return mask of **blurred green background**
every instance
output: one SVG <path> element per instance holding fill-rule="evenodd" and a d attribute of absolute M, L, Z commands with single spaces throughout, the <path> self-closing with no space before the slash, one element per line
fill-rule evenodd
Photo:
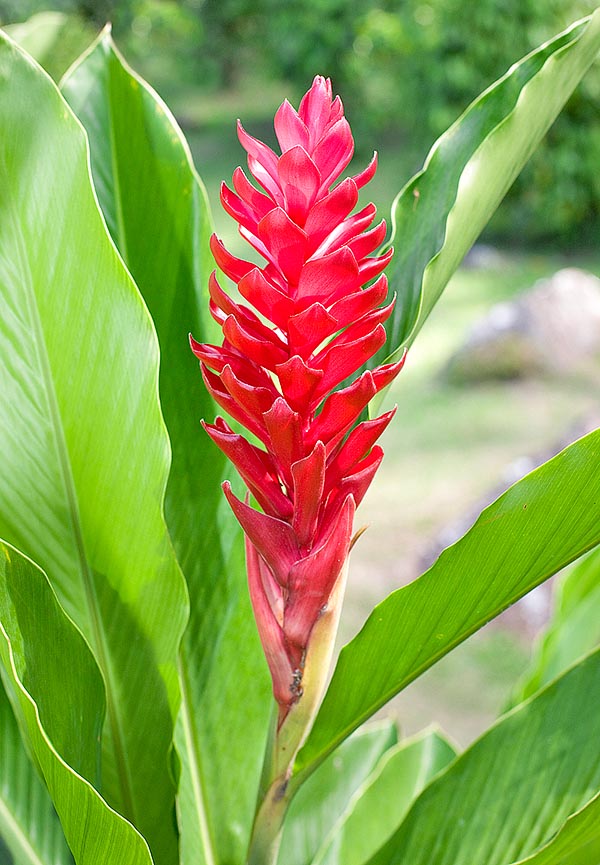
<path fill-rule="evenodd" d="M 219 185 L 245 157 L 234 132 L 237 116 L 253 134 L 273 142 L 272 114 L 286 95 L 295 105 L 316 74 L 330 76 L 343 99 L 356 139 L 358 170 L 377 148 L 381 168 L 366 192 L 386 217 L 393 198 L 413 172 L 419 169 L 430 146 L 478 94 L 505 72 L 514 61 L 598 5 L 582 0 L 397 0 L 314 0 L 306 4 L 293 0 L 87 0 L 0 0 L 0 19 L 20 39 L 17 23 L 36 16 L 27 28 L 27 46 L 57 80 L 108 20 L 125 59 L 164 97 L 182 125 L 210 196 L 217 229 L 236 253 L 243 250 L 231 221 L 218 206 Z M 572 426 L 598 414 L 599 362 L 589 362 L 566 374 L 528 370 L 514 377 L 498 376 L 479 381 L 450 381 L 444 371 L 471 326 L 495 302 L 517 299 L 539 279 L 573 263 L 600 275 L 597 239 L 600 217 L 600 65 L 592 68 L 509 194 L 483 238 L 495 247 L 458 272 L 421 334 L 394 389 L 399 414 L 386 435 L 386 463 L 360 510 L 358 525 L 371 524 L 354 551 L 343 637 L 356 631 L 376 601 L 419 574 L 435 554 L 441 529 L 481 508 L 516 460 L 543 453 L 571 434 Z M 403 693 L 395 705 L 401 724 L 409 733 L 436 719 L 463 745 L 478 734 L 501 709 L 527 661 L 532 640 L 549 612 L 549 592 L 545 589 L 472 638 Z"/>
<path fill-rule="evenodd" d="M 56 10 L 70 16 L 66 35 L 53 48 L 46 65 L 57 78 L 95 31 L 111 20 L 115 39 L 132 65 L 159 91 L 182 121 L 201 160 L 214 162 L 215 150 L 227 165 L 227 157 L 208 132 L 237 114 L 257 124 L 269 117 L 284 93 L 296 99 L 307 88 L 316 72 L 331 77 L 343 98 L 363 159 L 377 146 L 382 156 L 381 190 L 398 190 L 401 182 L 417 169 L 434 140 L 484 88 L 505 72 L 512 62 L 598 5 L 594 0 L 481 0 L 477 3 L 452 0 L 327 0 L 182 0 L 0 0 L 0 24 L 22 21 L 45 10 Z M 488 230 L 487 237 L 515 244 L 553 241 L 561 244 L 592 243 L 600 220 L 600 67 L 596 67 L 585 79 L 510 194 L 509 200 Z M 48 30 L 49 18 L 40 17 L 40 29 Z"/>

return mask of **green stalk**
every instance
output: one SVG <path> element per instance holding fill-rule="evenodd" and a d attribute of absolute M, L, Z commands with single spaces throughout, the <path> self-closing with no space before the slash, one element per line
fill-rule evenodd
<path fill-rule="evenodd" d="M 323 697 L 333 654 L 347 577 L 348 565 L 346 561 L 330 597 L 328 604 L 313 627 L 308 647 L 302 681 L 303 695 L 291 708 L 279 729 L 274 725 L 268 738 L 257 809 L 248 856 L 247 865 L 275 865 L 278 853 L 286 810 L 299 786 L 292 774 L 295 757 L 310 731 Z"/>
<path fill-rule="evenodd" d="M 256 816 L 248 857 L 248 865 L 275 865 L 277 859 L 282 833 L 284 817 L 292 795 L 288 783 L 284 780 L 278 779 L 269 789 Z"/>

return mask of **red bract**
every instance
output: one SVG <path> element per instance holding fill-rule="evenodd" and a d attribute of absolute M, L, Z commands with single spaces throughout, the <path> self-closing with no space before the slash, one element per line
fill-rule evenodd
<path fill-rule="evenodd" d="M 190 342 L 200 361 L 205 382 L 217 403 L 264 444 L 264 451 L 233 431 L 222 417 L 204 428 L 236 467 L 263 512 L 239 500 L 225 483 L 225 494 L 247 538 L 247 563 L 251 600 L 271 674 L 281 723 L 302 694 L 304 666 L 314 626 L 325 610 L 345 564 L 351 543 L 353 515 L 384 455 L 375 443 L 394 413 L 357 424 L 358 417 L 376 393 L 389 384 L 400 370 L 402 361 L 364 372 L 351 384 L 336 390 L 381 348 L 385 340 L 384 326 L 394 303 L 382 307 L 389 287 L 382 272 L 393 254 L 372 255 L 385 236 L 384 221 L 372 228 L 376 208 L 371 204 L 351 216 L 358 200 L 358 189 L 371 179 L 377 166 L 375 156 L 365 171 L 332 187 L 351 160 L 354 142 L 338 96 L 333 100 L 330 81 L 318 76 L 296 110 L 285 100 L 275 115 L 275 130 L 282 152 L 281 157 L 238 125 L 239 138 L 248 155 L 248 170 L 263 190 L 256 189 L 239 167 L 233 175 L 233 191 L 223 184 L 220 196 L 225 209 L 239 224 L 240 233 L 267 262 L 262 268 L 231 255 L 215 236 L 210 245 L 219 268 L 237 284 L 241 296 L 254 308 L 233 301 L 221 288 L 214 273 L 210 279 L 211 312 L 224 331 L 222 347 Z"/>

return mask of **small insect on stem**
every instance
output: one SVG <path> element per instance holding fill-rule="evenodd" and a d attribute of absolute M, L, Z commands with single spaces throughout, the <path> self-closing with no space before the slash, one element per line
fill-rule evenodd
<path fill-rule="evenodd" d="M 303 673 L 300 668 L 296 668 L 293 672 L 292 681 L 290 685 L 290 691 L 297 701 L 303 695 L 303 689 L 301 685 Z"/>

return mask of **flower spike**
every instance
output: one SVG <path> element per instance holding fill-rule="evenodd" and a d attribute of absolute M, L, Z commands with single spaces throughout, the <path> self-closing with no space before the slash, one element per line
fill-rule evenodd
<path fill-rule="evenodd" d="M 210 280 L 211 312 L 225 334 L 221 347 L 190 342 L 200 362 L 206 384 L 218 404 L 262 442 L 264 450 L 232 430 L 222 418 L 203 424 L 208 434 L 235 465 L 261 510 L 235 497 L 228 482 L 223 490 L 245 534 L 250 595 L 279 710 L 279 730 L 291 713 L 306 704 L 312 713 L 322 694 L 308 694 L 303 682 L 324 681 L 324 675 L 307 675 L 311 657 L 330 658 L 334 634 L 322 622 L 331 618 L 332 603 L 337 611 L 353 532 L 353 516 L 384 455 L 376 441 L 393 416 L 393 411 L 372 420 L 358 422 L 366 404 L 398 374 L 403 361 L 356 374 L 386 340 L 383 324 L 392 311 L 386 278 L 382 273 L 393 252 L 375 253 L 385 236 L 385 222 L 373 226 L 376 209 L 371 203 L 354 214 L 360 188 L 373 179 L 377 157 L 360 173 L 337 182 L 353 156 L 354 142 L 339 96 L 334 98 L 330 80 L 317 75 L 297 110 L 286 100 L 277 111 L 274 124 L 281 156 L 238 125 L 238 137 L 248 156 L 249 179 L 240 167 L 233 174 L 233 190 L 223 184 L 220 197 L 225 210 L 238 222 L 240 233 L 266 261 L 262 268 L 232 255 L 214 235 L 210 245 L 219 268 L 235 283 L 247 306 L 231 299 L 212 275 Z M 300 713 L 305 729 L 311 720 Z"/>

